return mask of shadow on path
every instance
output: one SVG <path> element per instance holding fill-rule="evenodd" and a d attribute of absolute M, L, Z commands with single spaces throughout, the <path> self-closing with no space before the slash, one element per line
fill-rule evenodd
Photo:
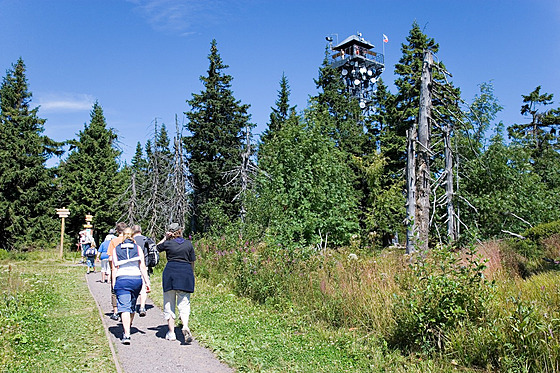
<path fill-rule="evenodd" d="M 103 319 L 104 326 L 108 329 L 110 341 L 115 347 L 117 357 L 123 371 L 127 373 L 158 372 L 169 372 L 178 373 L 182 372 L 199 373 L 229 373 L 235 370 L 222 363 L 208 350 L 198 344 L 194 339 L 192 343 L 187 344 L 180 328 L 175 328 L 177 341 L 169 341 L 164 338 L 168 329 L 162 312 L 149 298 L 146 304 L 146 317 L 140 317 L 137 313 L 134 318 L 131 330 L 131 345 L 123 345 L 120 341 L 123 331 L 121 322 L 110 319 L 112 308 L 110 300 L 110 284 L 101 282 L 99 272 L 86 275 L 86 279 L 92 295 L 104 314 Z"/>

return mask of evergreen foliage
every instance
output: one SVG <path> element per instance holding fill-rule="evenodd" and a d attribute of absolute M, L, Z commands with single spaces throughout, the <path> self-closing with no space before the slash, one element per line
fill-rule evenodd
<path fill-rule="evenodd" d="M 396 101 L 396 111 L 390 127 L 387 131 L 393 131 L 392 135 L 385 134 L 392 141 L 397 142 L 398 146 L 387 147 L 386 154 L 393 161 L 391 167 L 393 172 L 404 169 L 406 161 L 406 131 L 413 128 L 418 121 L 421 77 L 424 55 L 425 51 L 430 51 L 435 55 L 439 49 L 439 44 L 422 32 L 418 24 L 414 22 L 407 38 L 408 44 L 402 44 L 402 56 L 395 68 L 395 73 L 398 77 L 395 82 L 397 88 Z M 437 137 L 441 135 L 441 126 L 451 122 L 452 126 L 457 122 L 456 117 L 460 112 L 457 103 L 460 99 L 460 92 L 458 88 L 454 88 L 445 78 L 446 67 L 441 61 L 434 63 L 432 71 L 432 84 L 431 88 L 433 107 L 431 128 L 434 146 L 432 152 L 437 154 L 440 149 L 435 146 L 438 142 Z"/>
<path fill-rule="evenodd" d="M 119 172 L 119 163 L 118 158 L 122 152 L 116 148 L 117 136 L 113 129 L 107 127 L 102 107 L 99 103 L 95 102 L 92 109 L 90 123 L 84 125 L 84 129 L 78 133 L 78 139 L 70 141 L 71 151 L 66 160 L 61 163 L 58 170 L 60 190 L 60 204 L 67 206 L 70 210 L 71 214 L 67 221 L 67 233 L 75 237 L 82 228 L 86 213 L 94 216 L 93 224 L 98 235 L 102 235 L 115 225 L 117 219 L 126 215 L 126 210 L 119 198 L 125 190 L 127 185 L 126 175 Z"/>
<path fill-rule="evenodd" d="M 278 92 L 278 98 L 276 102 L 276 107 L 272 107 L 268 127 L 263 133 L 261 137 L 262 142 L 266 142 L 266 140 L 273 136 L 277 131 L 281 129 L 288 119 L 296 116 L 296 107 L 289 105 L 290 88 L 289 86 L 287 77 L 283 73 L 280 83 L 280 89 Z"/>
<path fill-rule="evenodd" d="M 222 71 L 229 67 L 224 64 L 218 50 L 216 41 L 212 40 L 207 75 L 200 78 L 204 85 L 204 90 L 197 94 L 193 94 L 192 99 L 186 101 L 191 109 L 185 113 L 188 120 L 185 127 L 190 133 L 184 140 L 193 190 L 193 206 L 194 212 L 192 226 L 193 231 L 208 231 L 211 227 L 219 222 L 227 222 L 238 217 L 240 212 L 239 200 L 234 200 L 240 190 L 239 185 L 228 183 L 224 177 L 225 173 L 234 169 L 242 162 L 241 156 L 246 129 L 254 126 L 249 123 L 250 117 L 247 112 L 249 105 L 241 104 L 239 100 L 235 100 L 231 87 L 232 77 Z"/>
<path fill-rule="evenodd" d="M 57 220 L 54 214 L 56 207 L 53 198 L 54 187 L 52 171 L 46 168 L 45 161 L 57 151 L 58 144 L 43 134 L 45 120 L 38 117 L 38 107 L 30 108 L 32 94 L 28 89 L 25 65 L 21 57 L 6 73 L 0 88 L 0 242 L 0 248 L 12 249 L 39 240 L 47 241 L 55 237 L 57 229 Z"/>
<path fill-rule="evenodd" d="M 525 124 L 514 124 L 508 128 L 509 137 L 530 150 L 531 160 L 537 173 L 550 188 L 560 188 L 560 182 L 560 140 L 560 108 L 545 110 L 546 106 L 553 104 L 553 94 L 541 93 L 541 86 L 537 86 L 529 95 L 522 95 L 524 104 L 521 109 L 521 114 L 528 117 L 532 120 Z"/>

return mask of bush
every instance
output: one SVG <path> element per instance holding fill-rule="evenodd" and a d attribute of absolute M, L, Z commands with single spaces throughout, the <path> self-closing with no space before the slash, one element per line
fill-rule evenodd
<path fill-rule="evenodd" d="M 438 249 L 415 258 L 415 262 L 410 265 L 410 272 L 401 279 L 403 293 L 396 297 L 393 312 L 396 324 L 388 339 L 391 344 L 409 351 L 419 350 L 425 352 L 444 349 L 449 338 L 449 334 L 466 322 L 476 322 L 482 319 L 486 312 L 487 302 L 491 294 L 491 286 L 483 277 L 485 265 L 477 260 L 474 251 L 468 252 L 467 257 L 462 259 L 459 255 L 446 249 Z"/>
<path fill-rule="evenodd" d="M 509 249 L 519 256 L 513 266 L 517 268 L 517 272 L 524 278 L 543 270 L 548 270 L 554 268 L 555 264 L 549 262 L 553 259 L 557 259 L 560 248 L 558 244 L 560 236 L 560 221 L 556 221 L 549 223 L 541 224 L 531 228 L 522 233 L 523 239 L 516 238 L 508 241 L 505 248 L 506 253 Z M 549 260 L 544 262 L 543 258 Z"/>

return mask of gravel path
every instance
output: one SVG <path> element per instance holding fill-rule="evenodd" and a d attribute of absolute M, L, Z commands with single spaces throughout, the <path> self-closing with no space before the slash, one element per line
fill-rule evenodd
<path fill-rule="evenodd" d="M 109 318 L 112 312 L 110 297 L 110 284 L 101 282 L 101 274 L 97 272 L 86 276 L 89 288 L 98 305 L 99 310 L 103 315 L 102 320 L 110 342 L 113 346 L 112 350 L 118 362 L 117 368 L 118 372 L 132 373 L 153 372 L 169 372 L 178 373 L 182 372 L 197 373 L 230 373 L 235 371 L 222 363 L 208 350 L 198 344 L 195 339 L 191 344 L 186 344 L 180 328 L 176 327 L 177 341 L 164 340 L 167 332 L 167 325 L 164 319 L 162 310 L 155 306 L 149 298 L 146 303 L 147 315 L 143 317 L 135 316 L 131 330 L 131 345 L 122 345 L 120 339 L 122 335 L 122 324 Z"/>

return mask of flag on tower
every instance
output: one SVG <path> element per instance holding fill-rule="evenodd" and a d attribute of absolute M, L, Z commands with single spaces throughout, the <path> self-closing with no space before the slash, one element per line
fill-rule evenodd
<path fill-rule="evenodd" d="M 383 42 L 386 43 L 388 42 L 388 38 L 384 33 L 383 35 Z"/>

